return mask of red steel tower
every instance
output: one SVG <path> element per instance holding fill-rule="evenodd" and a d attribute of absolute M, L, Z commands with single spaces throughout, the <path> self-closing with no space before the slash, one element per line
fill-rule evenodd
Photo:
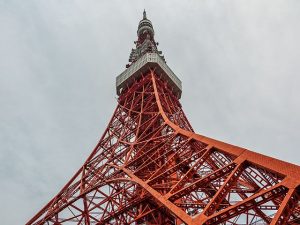
<path fill-rule="evenodd" d="M 295 165 L 266 156 L 194 133 L 193 129 L 183 111 L 179 101 L 182 91 L 181 82 L 167 65 L 161 52 L 157 48 L 158 43 L 154 39 L 153 25 L 143 12 L 143 18 L 138 24 L 136 47 L 132 50 L 126 70 L 117 77 L 116 84 L 118 103 L 113 115 L 102 137 L 91 154 L 82 166 L 56 196 L 26 224 L 46 225 L 84 224 L 88 225 L 117 224 L 143 224 L 147 225 L 162 224 L 250 224 L 300 224 L 300 167 Z"/>

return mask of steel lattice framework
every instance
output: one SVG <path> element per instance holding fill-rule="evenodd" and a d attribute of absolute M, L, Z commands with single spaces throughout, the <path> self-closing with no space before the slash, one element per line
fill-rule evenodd
<path fill-rule="evenodd" d="M 86 161 L 73 177 L 51 201 L 26 224 L 43 224 L 59 225 L 72 224 L 148 224 L 178 224 L 300 224 L 300 167 L 289 163 L 285 162 L 203 136 L 195 134 L 182 109 L 179 99 L 178 89 L 173 89 L 174 84 L 167 79 L 159 64 L 145 64 L 139 75 L 131 79 L 129 85 L 121 87 L 116 109 L 100 141 Z M 133 63 L 138 61 L 138 56 Z"/>

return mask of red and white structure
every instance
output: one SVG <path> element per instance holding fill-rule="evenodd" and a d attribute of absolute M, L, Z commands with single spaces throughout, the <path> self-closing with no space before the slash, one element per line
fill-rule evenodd
<path fill-rule="evenodd" d="M 56 196 L 29 221 L 26 225 L 47 225 L 84 224 L 89 225 L 120 224 L 143 224 L 147 225 L 162 224 L 176 225 L 183 224 L 260 224 L 300 224 L 300 167 L 295 165 L 216 140 L 195 133 L 184 113 L 179 101 L 182 91 L 181 82 L 167 65 L 154 39 L 153 25 L 144 12 L 143 18 L 138 25 L 136 48 L 132 50 L 126 70 L 117 77 L 116 86 L 118 97 L 117 107 L 103 135 L 94 149 L 82 166 Z"/>

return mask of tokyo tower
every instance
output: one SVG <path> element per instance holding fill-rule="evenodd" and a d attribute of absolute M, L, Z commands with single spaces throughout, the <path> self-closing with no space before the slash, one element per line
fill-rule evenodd
<path fill-rule="evenodd" d="M 116 78 L 117 106 L 103 135 L 90 155 L 81 167 L 59 193 L 30 220 L 26 225 L 97 225 L 118 224 L 157 225 L 210 224 L 257 225 L 300 224 L 300 167 L 295 165 L 216 140 L 195 133 L 184 113 L 179 101 L 182 91 L 181 82 L 168 66 L 154 38 L 154 29 L 144 10 L 143 17 L 138 26 L 136 46 L 131 52 L 126 70 Z"/>

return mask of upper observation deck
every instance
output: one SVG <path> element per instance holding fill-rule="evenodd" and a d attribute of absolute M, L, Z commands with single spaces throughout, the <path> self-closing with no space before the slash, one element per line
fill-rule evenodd
<path fill-rule="evenodd" d="M 155 73 L 160 76 L 167 81 L 174 94 L 180 98 L 182 91 L 182 84 L 180 80 L 169 67 L 161 57 L 158 53 L 146 53 L 136 61 L 130 65 L 130 67 L 116 77 L 116 86 L 117 94 L 120 95 L 123 89 L 132 84 L 136 80 L 137 80 L 151 68 L 155 69 Z"/>

